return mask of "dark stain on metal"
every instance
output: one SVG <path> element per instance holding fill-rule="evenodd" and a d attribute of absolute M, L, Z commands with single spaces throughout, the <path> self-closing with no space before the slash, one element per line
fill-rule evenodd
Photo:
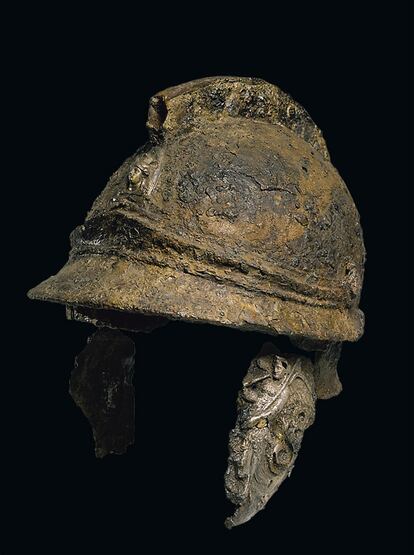
<path fill-rule="evenodd" d="M 85 348 L 76 358 L 70 381 L 70 394 L 89 421 L 93 430 L 96 456 L 100 458 L 108 454 L 122 454 L 126 452 L 128 446 L 134 442 L 134 388 L 132 384 L 135 356 L 135 346 L 133 341 L 120 331 L 105 329 L 99 329 L 89 339 Z"/>

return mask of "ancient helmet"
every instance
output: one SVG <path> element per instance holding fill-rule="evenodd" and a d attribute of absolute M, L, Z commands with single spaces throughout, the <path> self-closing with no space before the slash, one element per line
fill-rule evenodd
<path fill-rule="evenodd" d="M 66 304 L 68 317 L 118 329 L 143 330 L 148 315 L 152 326 L 165 319 L 207 323 L 288 336 L 305 351 L 318 353 L 311 364 L 267 348 L 252 364 L 242 391 L 258 380 L 264 386 L 263 396 L 249 401 L 255 408 L 252 425 L 246 423 L 246 409 L 232 433 L 228 475 L 226 479 L 227 493 L 240 506 L 229 526 L 245 521 L 264 505 L 270 492 L 246 493 L 233 470 L 244 462 L 231 455 L 242 450 L 234 433 L 248 450 L 248 443 L 265 442 L 263 465 L 267 464 L 270 475 L 286 476 L 299 447 L 285 429 L 287 455 L 275 456 L 275 440 L 282 410 L 290 404 L 311 406 L 315 397 L 328 397 L 340 391 L 334 368 L 338 359 L 341 341 L 356 341 L 363 333 L 363 314 L 359 309 L 365 253 L 358 213 L 348 189 L 331 162 L 322 134 L 305 110 L 280 88 L 259 79 L 232 77 L 205 78 L 167 89 L 151 97 L 148 118 L 149 142 L 123 163 L 94 203 L 83 224 L 72 231 L 69 261 L 59 272 L 28 292 L 31 298 Z M 310 394 L 298 393 L 297 375 Z M 269 437 L 257 438 L 264 428 Z"/>

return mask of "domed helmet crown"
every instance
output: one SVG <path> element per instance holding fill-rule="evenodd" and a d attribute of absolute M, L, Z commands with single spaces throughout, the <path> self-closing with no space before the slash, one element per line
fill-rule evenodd
<path fill-rule="evenodd" d="M 70 306 L 161 315 L 171 319 L 183 319 L 330 341 L 357 340 L 363 331 L 363 316 L 358 307 L 363 274 L 364 250 L 358 213 L 343 181 L 331 163 L 322 135 L 305 110 L 277 87 L 258 79 L 219 77 L 199 80 L 165 90 L 151 98 L 147 125 L 151 140 L 116 171 L 86 217 L 85 223 L 74 231 L 69 261 L 61 271 L 32 290 L 30 297 L 63 303 Z"/>

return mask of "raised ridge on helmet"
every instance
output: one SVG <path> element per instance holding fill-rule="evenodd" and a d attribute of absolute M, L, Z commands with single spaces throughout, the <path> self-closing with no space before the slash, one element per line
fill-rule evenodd
<path fill-rule="evenodd" d="M 322 154 L 329 161 L 329 154 L 322 133 L 302 106 L 277 86 L 258 78 L 223 76 L 216 76 L 199 79 L 165 89 L 152 96 L 150 100 L 147 124 L 152 142 L 160 142 L 166 134 L 174 134 L 183 132 L 197 125 L 204 118 L 238 117 L 265 121 L 273 125 L 281 125 L 294 132 Z"/>
<path fill-rule="evenodd" d="M 69 260 L 62 270 L 30 291 L 30 297 L 65 304 L 71 317 L 106 323 L 114 317 L 115 324 L 134 326 L 131 315 L 141 314 L 165 318 L 213 324 L 322 341 L 356 341 L 363 331 L 363 314 L 358 308 L 363 276 L 365 253 L 358 212 L 346 185 L 323 152 L 325 145 L 318 129 L 303 109 L 278 88 L 258 79 L 230 77 L 215 77 L 188 83 L 162 91 L 152 98 L 148 122 L 151 140 L 123 163 L 95 201 L 84 222 L 72 234 Z M 290 113 L 289 106 L 295 106 L 296 119 L 283 120 Z M 118 313 L 128 313 L 127 325 Z"/>

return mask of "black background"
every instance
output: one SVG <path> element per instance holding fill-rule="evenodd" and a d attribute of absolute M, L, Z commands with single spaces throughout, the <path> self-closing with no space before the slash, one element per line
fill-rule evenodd
<path fill-rule="evenodd" d="M 221 4 L 165 5 L 159 2 L 143 6 L 123 4 L 117 10 L 99 5 L 94 10 L 72 4 L 22 6 L 2 19 L 6 37 L 3 52 L 10 74 L 3 87 L 11 93 L 3 105 L 11 125 L 7 140 L 12 156 L 4 165 L 3 198 L 3 302 L 3 376 L 8 380 L 3 390 L 2 553 L 143 554 L 406 554 L 410 552 L 409 514 L 411 495 L 409 448 L 412 444 L 409 316 L 408 276 L 410 201 L 407 89 L 408 58 L 407 27 L 409 17 L 404 3 Z M 344 178 L 360 212 L 368 255 L 362 307 L 366 314 L 366 333 L 358 343 L 345 345 L 339 371 L 345 389 L 337 399 L 318 403 L 316 423 L 306 433 L 295 471 L 265 509 L 248 524 L 228 532 L 222 522 L 232 507 L 224 498 L 223 482 L 227 453 L 227 435 L 235 420 L 235 400 L 242 376 L 266 337 L 222 328 L 175 323 L 137 339 L 136 390 L 136 444 L 123 456 L 95 460 L 89 425 L 68 395 L 68 380 L 73 361 L 93 329 L 65 320 L 63 307 L 26 300 L 25 291 L 59 269 L 67 257 L 69 232 L 79 223 L 111 173 L 146 140 L 145 122 L 149 96 L 167 86 L 209 75 L 256 76 L 277 84 L 305 106 L 323 131 L 335 166 Z"/>

